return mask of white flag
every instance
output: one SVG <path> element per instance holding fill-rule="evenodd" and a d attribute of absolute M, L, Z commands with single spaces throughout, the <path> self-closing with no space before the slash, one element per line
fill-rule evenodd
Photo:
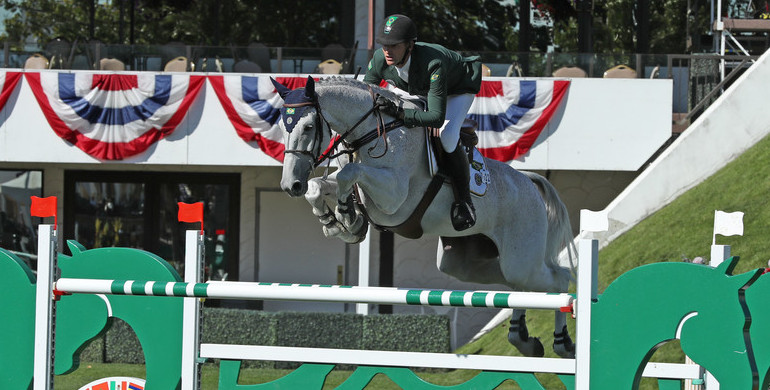
<path fill-rule="evenodd" d="M 607 231 L 609 228 L 608 216 L 606 211 L 599 211 L 597 212 L 585 209 L 580 209 L 580 230 L 583 231 L 598 232 Z"/>
<path fill-rule="evenodd" d="M 714 229 L 714 235 L 732 236 L 733 235 L 743 235 L 743 220 L 744 212 L 735 212 L 729 213 L 719 210 L 715 210 Z"/>

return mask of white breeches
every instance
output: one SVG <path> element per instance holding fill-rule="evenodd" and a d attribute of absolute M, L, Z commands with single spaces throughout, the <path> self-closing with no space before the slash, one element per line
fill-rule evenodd
<path fill-rule="evenodd" d="M 447 97 L 446 117 L 444 124 L 440 130 L 440 137 L 443 149 L 449 153 L 453 152 L 458 145 L 461 128 L 468 112 L 473 102 L 474 98 L 474 94 L 464 94 L 460 95 L 451 95 Z"/>

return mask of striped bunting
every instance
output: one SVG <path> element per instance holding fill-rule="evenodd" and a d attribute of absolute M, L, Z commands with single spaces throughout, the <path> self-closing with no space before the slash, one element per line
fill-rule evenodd
<path fill-rule="evenodd" d="M 477 147 L 483 156 L 500 161 L 507 162 L 523 156 L 528 152 L 552 118 L 568 89 L 571 81 L 546 79 L 536 80 L 524 80 L 512 78 L 499 81 L 483 81 L 480 92 L 476 95 L 467 117 L 477 122 L 479 142 Z"/>
<path fill-rule="evenodd" d="M 4 108 L 9 98 L 16 88 L 21 78 L 22 72 L 0 72 L 0 111 Z"/>
<path fill-rule="evenodd" d="M 50 72 L 25 72 L 26 79 L 47 120 L 57 135 L 93 157 L 103 160 L 122 160 L 145 151 L 158 141 L 173 133 L 184 118 L 205 81 L 205 76 L 156 74 L 144 72 L 130 73 Z"/>
<path fill-rule="evenodd" d="M 248 143 L 255 142 L 260 149 L 268 155 L 279 161 L 283 162 L 284 140 L 284 135 L 279 126 L 280 109 L 284 103 L 272 84 L 268 76 L 217 75 L 207 77 L 210 83 L 239 137 Z M 277 81 L 292 88 L 304 87 L 307 78 L 295 77 L 278 77 Z"/>

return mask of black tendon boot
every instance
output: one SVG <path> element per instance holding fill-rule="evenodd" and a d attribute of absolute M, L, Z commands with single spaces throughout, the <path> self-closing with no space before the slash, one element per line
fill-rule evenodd
<path fill-rule="evenodd" d="M 447 156 L 448 167 L 457 193 L 456 202 L 452 205 L 451 212 L 451 219 L 454 229 L 458 231 L 466 230 L 474 225 L 476 220 L 475 211 L 471 199 L 469 181 L 469 162 L 464 146 L 458 145 L 456 149 Z"/>

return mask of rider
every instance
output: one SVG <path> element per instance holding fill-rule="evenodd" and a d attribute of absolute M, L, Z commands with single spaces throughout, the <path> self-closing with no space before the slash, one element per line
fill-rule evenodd
<path fill-rule="evenodd" d="M 385 97 L 379 96 L 377 103 L 383 112 L 402 120 L 407 127 L 426 127 L 439 128 L 442 147 L 448 156 L 448 167 L 460 198 L 452 206 L 451 217 L 454 228 L 459 231 L 472 227 L 475 223 L 475 212 L 470 195 L 468 157 L 459 141 L 460 129 L 475 96 L 480 91 L 482 68 L 479 56 L 465 57 L 438 44 L 417 42 L 417 29 L 413 21 L 405 15 L 395 14 L 386 18 L 383 29 L 379 31 L 376 41 L 382 45 L 382 50 L 376 50 L 369 64 L 364 81 L 378 86 L 382 80 L 412 95 L 427 97 L 427 111 L 404 109 Z"/>

